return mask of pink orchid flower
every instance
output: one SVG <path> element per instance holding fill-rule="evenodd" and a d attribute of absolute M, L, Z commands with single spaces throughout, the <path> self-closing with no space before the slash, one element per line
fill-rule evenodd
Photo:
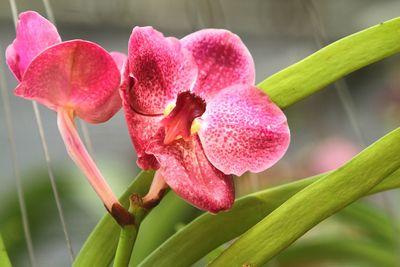
<path fill-rule="evenodd" d="M 107 121 L 120 109 L 122 104 L 118 90 L 121 79 L 120 71 L 117 66 L 121 66 L 125 58 L 123 54 L 115 52 L 111 54 L 95 43 L 82 40 L 62 41 L 54 25 L 34 11 L 29 11 L 20 14 L 16 32 L 16 38 L 6 51 L 7 64 L 19 82 L 15 90 L 16 95 L 27 99 L 36 101 L 57 112 L 57 121 L 60 132 L 70 156 L 81 169 L 98 195 L 102 200 L 107 208 L 121 224 L 130 218 L 121 205 L 87 151 L 78 134 L 74 122 L 76 116 L 88 122 L 99 123 Z"/>
<path fill-rule="evenodd" d="M 352 158 L 362 150 L 354 143 L 347 139 L 343 137 L 337 136 L 332 136 L 322 140 L 314 147 L 311 155 L 308 159 L 308 165 L 311 172 L 310 176 L 325 172 L 331 171 L 338 168 L 344 164 Z"/>
<path fill-rule="evenodd" d="M 282 157 L 289 145 L 290 135 L 285 115 L 268 97 L 254 86 L 255 76 L 254 62 L 249 52 L 239 37 L 226 30 L 208 29 L 193 33 L 180 40 L 170 37 L 166 38 L 151 27 L 135 27 L 129 41 L 128 61 L 125 65 L 121 95 L 131 138 L 138 155 L 138 165 L 144 169 L 158 169 L 148 196 L 143 197 L 145 202 L 157 198 L 157 188 L 161 189 L 165 187 L 165 183 L 184 199 L 196 207 L 215 213 L 230 208 L 234 200 L 234 186 L 232 174 L 241 176 L 246 171 L 260 172 L 270 167 Z"/>

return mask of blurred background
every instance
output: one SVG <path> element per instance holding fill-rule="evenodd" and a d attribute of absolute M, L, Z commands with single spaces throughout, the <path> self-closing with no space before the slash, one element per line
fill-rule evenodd
<path fill-rule="evenodd" d="M 79 38 L 97 42 L 108 50 L 127 52 L 127 44 L 132 27 L 151 25 L 165 34 L 180 37 L 202 28 L 226 28 L 239 35 L 248 47 L 255 60 L 258 82 L 313 53 L 320 47 L 350 34 L 398 16 L 400 12 L 400 1 L 394 0 L 328 0 L 322 1 L 300 0 L 281 1 L 277 0 L 150 0 L 146 1 L 130 0 L 101 1 L 97 0 L 49 0 L 62 40 Z M 271 169 L 259 174 L 247 174 L 237 180 L 237 196 L 336 168 L 383 135 L 400 124 L 400 56 L 394 56 L 353 73 L 331 86 L 285 110 L 291 130 L 292 143 L 284 159 Z M 37 127 L 30 102 L 13 96 L 12 91 L 17 83 L 5 64 L 3 55 L 0 63 L 3 70 L 0 74 L 9 96 L 16 149 L 16 160 L 13 160 L 3 103 L 0 113 L 0 229 L 13 263 L 17 266 L 30 266 L 18 203 L 13 163 L 19 166 L 37 266 L 70 266 L 69 256 L 52 191 Z M 341 214 L 325 221 L 296 243 L 291 250 L 274 260 L 270 266 L 383 266 L 366 261 L 362 253 L 376 253 L 383 258 L 400 256 L 399 234 L 399 190 L 366 198 Z M 105 210 L 83 176 L 67 155 L 57 129 L 55 113 L 40 106 L 52 166 L 61 196 L 61 201 L 73 250 L 77 253 L 90 232 Z M 139 172 L 122 111 L 105 124 L 88 126 L 93 156 L 116 193 L 120 194 Z M 1 54 L 16 36 L 9 1 L 1 0 L 0 5 L 0 46 Z M 38 0 L 16 0 L 18 11 L 34 10 L 46 17 L 43 1 Z M 353 238 L 355 242 L 362 241 L 353 253 L 348 253 L 342 241 L 334 239 L 338 234 Z M 186 210 L 177 227 L 192 219 L 199 212 L 175 199 L 177 204 Z M 163 239 L 155 233 L 143 233 L 147 239 Z M 164 216 L 174 216 L 175 210 L 164 211 Z M 307 251 L 319 251 L 322 256 L 308 255 Z M 171 234 L 177 229 L 172 229 L 167 234 Z"/>

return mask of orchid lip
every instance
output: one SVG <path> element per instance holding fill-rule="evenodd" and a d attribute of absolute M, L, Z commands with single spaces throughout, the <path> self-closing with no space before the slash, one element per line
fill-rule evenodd
<path fill-rule="evenodd" d="M 178 139 L 182 138 L 187 140 L 192 135 L 192 129 L 199 130 L 199 122 L 194 120 L 201 116 L 205 112 L 206 108 L 206 104 L 204 100 L 200 97 L 196 95 L 189 91 L 186 91 L 179 94 L 177 98 L 176 105 L 171 109 L 170 105 L 167 106 L 166 111 L 166 117 L 161 121 L 165 129 L 165 133 L 164 144 L 169 144 Z M 191 126 L 195 125 L 195 127 Z"/>

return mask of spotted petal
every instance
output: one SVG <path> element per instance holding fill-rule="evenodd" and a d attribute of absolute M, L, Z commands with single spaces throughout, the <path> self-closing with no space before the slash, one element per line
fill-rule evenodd
<path fill-rule="evenodd" d="M 130 109 L 125 107 L 126 103 L 124 101 L 125 116 L 127 123 L 130 136 L 136 152 L 138 158 L 137 163 L 140 168 L 145 170 L 152 169 L 157 169 L 159 166 L 154 156 L 146 153 L 145 150 L 155 134 L 161 126 L 162 115 L 158 116 L 146 116 L 135 112 Z"/>
<path fill-rule="evenodd" d="M 129 48 L 128 57 L 130 74 L 135 80 L 130 97 L 130 104 L 137 112 L 145 114 L 162 114 L 167 104 L 174 101 L 178 93 L 185 90 L 191 89 L 197 75 L 197 67 L 190 53 L 181 47 L 179 40 L 172 38 L 166 38 L 159 32 L 150 27 L 135 27 L 132 32 L 129 42 Z"/>
<path fill-rule="evenodd" d="M 246 47 L 238 36 L 226 30 L 214 29 L 206 29 L 198 31 L 187 36 L 181 40 L 182 45 L 191 52 L 194 57 L 199 69 L 199 75 L 194 90 L 195 93 L 207 100 L 208 100 L 220 90 L 229 86 L 240 83 L 247 84 L 254 84 L 255 78 L 255 69 L 253 60 L 251 55 Z"/>
<path fill-rule="evenodd" d="M 58 44 L 48 48 L 34 59 L 26 70 L 23 79 L 16 89 L 15 94 L 21 97 L 38 101 L 51 109 L 55 110 L 59 107 L 64 107 L 73 109 L 76 115 L 89 122 L 97 123 L 106 121 L 114 115 L 121 107 L 121 100 L 119 96 L 118 89 L 120 81 L 120 73 L 113 59 L 108 52 L 96 44 L 90 42 L 79 40 L 75 40 Z"/>
<path fill-rule="evenodd" d="M 201 209 L 215 213 L 230 208 L 234 200 L 234 186 L 232 176 L 224 174 L 211 165 L 207 159 L 197 135 L 187 141 L 181 139 L 172 144 L 168 145 L 163 145 L 164 136 L 164 132 L 160 130 L 157 140 L 149 145 L 147 151 L 155 156 L 160 164 L 160 171 L 166 182 L 178 195 L 193 205 Z"/>
<path fill-rule="evenodd" d="M 234 174 L 240 176 L 246 171 L 260 172 L 268 168 L 278 161 L 284 154 L 288 147 L 290 139 L 290 134 L 285 115 L 265 94 L 253 86 L 249 85 L 236 85 L 220 91 L 208 104 L 206 111 L 202 117 L 202 124 L 199 134 L 205 153 L 212 164 L 218 169 L 226 174 Z"/>
<path fill-rule="evenodd" d="M 46 19 L 33 11 L 28 11 L 20 14 L 16 32 L 16 38 L 11 45 L 9 45 L 6 51 L 6 60 L 9 67 L 17 79 L 21 80 L 24 73 L 27 67 L 33 59 L 35 57 L 46 48 L 62 41 L 54 25 Z"/>
<path fill-rule="evenodd" d="M 150 142 L 161 126 L 161 121 L 164 116 L 162 115 L 144 115 L 136 112 L 132 107 L 130 101 L 130 96 L 134 81 L 134 79 L 129 74 L 129 64 L 127 59 L 123 65 L 122 76 L 122 83 L 120 87 L 120 95 L 122 99 L 122 104 L 124 111 L 127 127 L 138 158 L 137 163 L 140 168 L 145 170 L 152 169 L 158 169 L 159 165 L 153 155 L 146 154 L 145 150 Z"/>

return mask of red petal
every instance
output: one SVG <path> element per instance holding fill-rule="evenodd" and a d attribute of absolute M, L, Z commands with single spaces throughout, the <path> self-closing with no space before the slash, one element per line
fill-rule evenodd
<path fill-rule="evenodd" d="M 130 95 L 134 80 L 129 74 L 129 65 L 128 60 L 123 66 L 122 83 L 120 87 L 120 94 L 123 101 L 123 107 L 126 121 L 131 139 L 138 157 L 137 163 L 140 168 L 145 170 L 152 169 L 158 169 L 158 164 L 153 155 L 149 155 L 144 152 L 153 137 L 157 132 L 161 126 L 162 115 L 150 116 L 137 113 L 132 107 L 130 101 Z"/>
<path fill-rule="evenodd" d="M 118 89 L 120 81 L 120 74 L 110 54 L 98 45 L 90 42 L 79 40 L 75 40 L 58 44 L 48 48 L 34 59 L 28 67 L 20 84 L 15 90 L 15 94 L 24 98 L 35 100 L 54 110 L 59 106 L 70 108 L 74 110 L 76 115 L 89 122 L 97 123 L 106 121 L 114 115 L 121 107 L 121 100 L 119 96 Z"/>
<path fill-rule="evenodd" d="M 127 58 L 127 56 L 123 53 L 115 51 L 111 51 L 110 54 L 114 60 L 119 70 L 122 71 L 123 65 Z"/>
<path fill-rule="evenodd" d="M 232 176 L 224 174 L 212 166 L 205 155 L 197 134 L 187 141 L 181 139 L 170 145 L 163 145 L 164 134 L 162 129 L 157 136 L 156 141 L 151 143 L 146 152 L 154 154 L 161 166 L 159 170 L 167 183 L 177 194 L 188 202 L 197 207 L 214 213 L 228 209 L 232 206 L 234 199 L 234 186 Z"/>
<path fill-rule="evenodd" d="M 268 168 L 274 164 L 283 156 L 287 149 L 290 141 L 290 134 L 285 115 L 266 95 L 255 87 L 250 85 L 236 85 L 225 89 L 219 93 L 208 103 L 206 111 L 202 117 L 203 120 L 199 135 L 207 157 L 213 165 L 224 173 L 229 174 L 241 175 L 246 171 L 260 172 Z"/>
<path fill-rule="evenodd" d="M 33 11 L 27 11 L 27 12 L 20 13 L 16 31 L 16 38 L 11 45 L 7 48 L 6 55 L 6 60 L 8 65 L 18 80 L 21 80 L 24 73 L 27 67 L 33 59 L 35 57 L 41 52 L 50 46 L 62 41 L 54 25 L 46 19 Z"/>
<path fill-rule="evenodd" d="M 240 83 L 247 84 L 254 84 L 255 76 L 255 69 L 253 60 L 249 51 L 238 36 L 226 30 L 210 29 L 206 29 L 190 34 L 181 40 L 182 45 L 191 52 L 194 57 L 199 69 L 199 75 L 195 87 L 193 91 L 207 101 L 220 90 L 229 86 Z"/>
<path fill-rule="evenodd" d="M 145 116 L 132 111 L 125 101 L 124 103 L 125 117 L 127 122 L 128 128 L 131 138 L 133 144 L 138 157 L 137 163 L 140 168 L 145 170 L 152 169 L 157 169 L 159 166 L 153 155 L 146 154 L 145 150 L 157 131 L 161 126 L 161 121 L 163 118 L 163 116 Z"/>
<path fill-rule="evenodd" d="M 130 73 L 136 80 L 129 99 L 131 105 L 136 111 L 146 114 L 162 114 L 165 108 L 168 103 L 174 101 L 179 92 L 191 89 L 197 75 L 197 67 L 189 52 L 181 48 L 179 40 L 172 38 L 166 38 L 159 32 L 150 27 L 135 27 L 129 41 L 129 51 L 128 56 Z"/>

